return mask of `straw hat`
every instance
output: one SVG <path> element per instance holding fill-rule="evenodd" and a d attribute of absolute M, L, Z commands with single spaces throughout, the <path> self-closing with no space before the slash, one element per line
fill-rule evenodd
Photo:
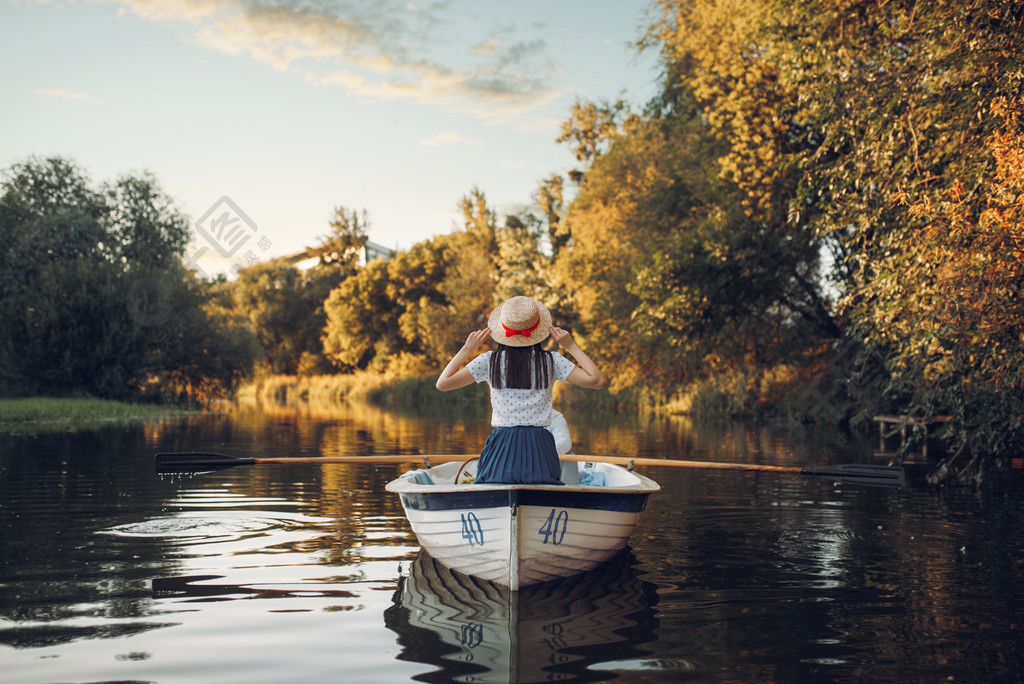
<path fill-rule="evenodd" d="M 551 314 L 544 305 L 526 296 L 516 296 L 494 309 L 489 317 L 488 324 L 492 338 L 496 343 L 517 347 L 533 345 L 544 340 L 549 336 L 552 323 Z"/>

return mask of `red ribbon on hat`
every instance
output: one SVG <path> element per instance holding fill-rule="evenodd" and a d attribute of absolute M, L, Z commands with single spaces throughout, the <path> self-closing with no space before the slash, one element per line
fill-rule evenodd
<path fill-rule="evenodd" d="M 510 328 L 502 322 L 502 326 L 505 331 L 506 338 L 512 337 L 518 335 L 529 338 L 533 332 L 537 329 L 541 321 L 538 317 L 538 321 L 534 325 L 527 329 L 523 330 L 518 330 Z"/>

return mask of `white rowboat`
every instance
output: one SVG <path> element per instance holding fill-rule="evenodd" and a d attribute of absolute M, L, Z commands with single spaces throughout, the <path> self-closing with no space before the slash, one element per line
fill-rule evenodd
<path fill-rule="evenodd" d="M 403 508 L 419 543 L 432 557 L 454 571 L 509 587 L 511 591 L 591 571 L 625 548 L 650 495 L 661 488 L 654 480 L 609 463 L 588 463 L 577 471 L 578 463 L 564 460 L 562 480 L 574 484 L 546 485 L 457 484 L 475 475 L 476 459 L 446 463 L 425 470 L 411 471 L 387 484 L 387 491 L 399 494 Z M 603 481 L 603 485 L 575 484 L 579 481 Z"/>

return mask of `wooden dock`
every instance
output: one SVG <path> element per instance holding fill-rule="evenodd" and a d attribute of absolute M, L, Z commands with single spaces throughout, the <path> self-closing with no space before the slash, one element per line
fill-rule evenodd
<path fill-rule="evenodd" d="M 885 439 L 899 433 L 901 438 L 901 448 L 906 444 L 907 426 L 921 426 L 924 432 L 924 439 L 922 443 L 922 457 L 927 459 L 927 443 L 929 426 L 936 423 L 948 422 L 952 420 L 951 416 L 944 415 L 919 418 L 908 415 L 880 415 L 872 417 L 879 425 L 880 444 L 879 449 L 880 453 L 886 453 L 885 444 Z M 887 430 L 887 426 L 894 426 Z"/>

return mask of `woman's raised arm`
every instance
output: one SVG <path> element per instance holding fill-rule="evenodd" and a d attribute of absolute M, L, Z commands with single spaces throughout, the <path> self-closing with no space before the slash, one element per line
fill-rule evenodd
<path fill-rule="evenodd" d="M 608 381 L 598 367 L 574 341 L 569 332 L 557 327 L 551 327 L 551 337 L 570 354 L 575 358 L 577 365 L 569 375 L 566 381 L 578 386 L 591 389 L 602 389 L 607 386 Z"/>
<path fill-rule="evenodd" d="M 490 330 L 486 328 L 471 333 L 462 347 L 444 368 L 436 383 L 437 390 L 449 391 L 473 384 L 474 378 L 464 366 L 471 358 L 473 354 L 490 336 Z"/>

